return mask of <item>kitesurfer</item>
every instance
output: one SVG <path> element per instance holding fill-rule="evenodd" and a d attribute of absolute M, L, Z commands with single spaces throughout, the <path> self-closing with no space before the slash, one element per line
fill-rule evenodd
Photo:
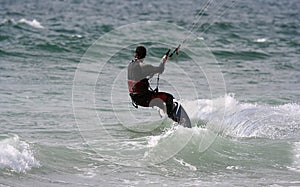
<path fill-rule="evenodd" d="M 147 107 L 151 107 L 156 106 L 160 108 L 165 111 L 166 110 L 167 116 L 173 120 L 173 121 L 178 122 L 179 118 L 178 120 L 173 114 L 173 110 L 174 106 L 173 101 L 174 97 L 170 94 L 165 92 L 159 92 L 157 88 L 153 90 L 150 86 L 149 81 L 155 74 L 162 74 L 164 70 L 166 62 L 168 58 L 168 54 L 164 55 L 161 60 L 160 64 L 158 66 L 154 66 L 150 64 L 144 63 L 146 57 L 147 51 L 144 46 L 137 46 L 134 54 L 134 58 L 128 66 L 128 84 L 129 94 L 132 100 L 132 104 L 138 109 L 138 106 Z"/>

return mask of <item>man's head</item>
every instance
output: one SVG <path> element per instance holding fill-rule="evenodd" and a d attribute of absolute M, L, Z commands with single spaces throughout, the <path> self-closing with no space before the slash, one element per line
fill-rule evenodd
<path fill-rule="evenodd" d="M 146 57 L 146 52 L 147 54 L 146 49 L 144 46 L 138 46 L 135 51 L 135 58 L 140 59 L 142 59 Z"/>

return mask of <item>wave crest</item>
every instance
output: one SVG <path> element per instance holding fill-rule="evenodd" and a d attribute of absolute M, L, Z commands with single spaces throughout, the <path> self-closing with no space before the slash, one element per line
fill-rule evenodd
<path fill-rule="evenodd" d="M 13 19 L 5 19 L 0 23 L 3 24 L 10 24 L 8 25 L 13 24 L 11 25 L 25 24 L 38 29 L 44 29 L 44 25 L 43 27 L 42 24 L 35 19 L 34 19 L 31 21 L 24 18 L 21 19 L 17 21 L 16 21 Z"/>
<path fill-rule="evenodd" d="M 276 139 L 282 139 L 300 136 L 300 105 L 293 103 L 275 106 L 254 104 L 250 103 L 241 103 L 234 98 L 234 94 L 228 94 L 223 97 L 212 99 L 202 99 L 195 101 L 188 101 L 183 104 L 191 117 L 196 119 L 206 121 L 210 124 L 208 128 L 217 130 L 218 133 L 233 137 L 256 137 Z"/>
<path fill-rule="evenodd" d="M 23 173 L 29 170 L 33 167 L 38 167 L 40 166 L 39 161 L 37 161 L 34 157 L 33 152 L 30 147 L 28 143 L 21 141 L 17 135 L 1 135 L 0 138 L 0 170 L 8 170 L 14 172 Z"/>

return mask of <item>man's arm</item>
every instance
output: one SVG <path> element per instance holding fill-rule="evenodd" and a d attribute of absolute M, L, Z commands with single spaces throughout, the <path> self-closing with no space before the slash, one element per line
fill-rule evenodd
<path fill-rule="evenodd" d="M 155 74 L 157 73 L 162 74 L 164 70 L 165 66 L 165 63 L 167 59 L 167 56 L 164 56 L 161 61 L 159 65 L 160 66 L 153 66 L 150 64 L 141 64 L 141 71 L 144 77 L 150 76 L 151 77 Z"/>

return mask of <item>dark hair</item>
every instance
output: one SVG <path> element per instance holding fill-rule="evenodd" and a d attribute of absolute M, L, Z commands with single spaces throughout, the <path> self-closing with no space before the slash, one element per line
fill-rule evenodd
<path fill-rule="evenodd" d="M 136 55 L 137 53 L 137 58 L 140 59 L 142 59 L 146 57 L 146 48 L 143 46 L 138 46 L 135 51 Z"/>

